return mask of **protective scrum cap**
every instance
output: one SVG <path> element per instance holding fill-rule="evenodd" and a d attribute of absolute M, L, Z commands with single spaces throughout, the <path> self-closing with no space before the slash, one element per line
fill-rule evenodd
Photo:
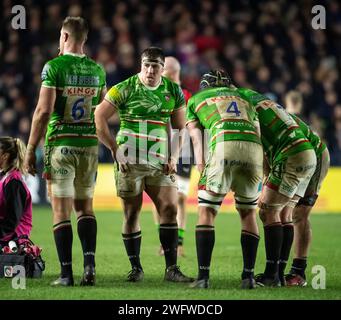
<path fill-rule="evenodd" d="M 202 89 L 210 87 L 224 87 L 229 86 L 233 83 L 229 75 L 223 70 L 212 70 L 209 72 L 204 74 L 201 78 L 200 85 L 200 89 Z"/>

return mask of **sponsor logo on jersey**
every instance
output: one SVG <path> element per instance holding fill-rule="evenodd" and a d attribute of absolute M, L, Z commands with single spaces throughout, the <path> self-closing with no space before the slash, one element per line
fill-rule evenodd
<path fill-rule="evenodd" d="M 67 170 L 63 168 L 59 168 L 57 169 L 53 169 L 53 173 L 57 175 L 66 175 L 68 174 L 68 170 Z"/>
<path fill-rule="evenodd" d="M 107 95 L 107 96 L 109 100 L 110 101 L 115 104 L 116 103 L 118 102 L 121 96 L 120 92 L 116 87 L 112 87 L 109 91 Z"/>
<path fill-rule="evenodd" d="M 63 96 L 86 96 L 93 97 L 97 96 L 98 88 L 90 87 L 65 87 Z"/>
<path fill-rule="evenodd" d="M 209 102 L 215 103 L 226 99 L 228 97 L 226 96 L 221 96 L 219 97 L 215 97 L 208 99 L 211 101 Z"/>
<path fill-rule="evenodd" d="M 66 84 L 75 86 L 79 85 L 98 86 L 99 86 L 100 82 L 100 80 L 98 76 L 90 76 L 72 75 L 66 75 Z M 81 66 L 77 65 L 77 69 L 78 68 Z"/>

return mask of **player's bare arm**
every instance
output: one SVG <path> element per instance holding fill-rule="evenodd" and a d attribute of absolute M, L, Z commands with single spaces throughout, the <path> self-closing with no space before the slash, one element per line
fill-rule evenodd
<path fill-rule="evenodd" d="M 110 129 L 108 123 L 108 119 L 113 116 L 116 112 L 116 108 L 110 103 L 106 100 L 104 100 L 96 107 L 95 114 L 95 119 L 97 135 L 99 139 L 107 148 L 113 152 L 117 151 L 118 147 L 114 138 L 110 131 Z"/>
<path fill-rule="evenodd" d="M 107 92 L 107 89 L 105 88 L 103 88 L 101 92 L 100 101 L 100 102 L 104 101 L 105 96 Z"/>
<path fill-rule="evenodd" d="M 170 174 L 175 172 L 176 164 L 182 144 L 182 131 L 185 127 L 185 117 L 184 108 L 180 108 L 180 109 L 175 110 L 172 115 L 170 121 L 171 127 L 177 131 L 174 132 L 176 132 L 171 142 L 171 147 L 170 151 L 171 151 L 168 163 L 165 167 L 166 172 L 164 173 L 169 174 Z M 170 125 L 167 129 L 169 133 L 169 139 L 171 138 L 170 133 L 171 132 L 170 127 Z"/>
<path fill-rule="evenodd" d="M 43 137 L 45 133 L 51 114 L 52 114 L 56 98 L 56 93 L 55 89 L 51 88 L 41 87 L 41 88 L 37 105 L 33 115 L 31 131 L 26 152 L 24 161 L 24 165 L 27 170 L 29 174 L 35 175 L 36 171 L 35 164 L 36 163 L 35 150 L 40 141 Z"/>
<path fill-rule="evenodd" d="M 176 169 L 176 158 L 173 157 L 173 153 L 174 145 L 177 145 L 175 140 L 178 139 L 178 136 L 174 137 L 177 139 L 172 139 L 172 126 L 170 120 L 167 125 L 168 148 L 168 158 L 167 163 L 164 164 L 164 173 L 167 175 L 174 173 Z"/>
<path fill-rule="evenodd" d="M 187 123 L 187 128 L 189 132 L 190 136 L 192 140 L 195 157 L 197 165 L 197 167 L 200 173 L 202 172 L 205 166 L 204 148 L 203 145 L 203 135 L 204 131 L 203 128 L 198 121 L 192 121 Z"/>
<path fill-rule="evenodd" d="M 124 171 L 128 169 L 126 165 L 126 161 L 124 157 L 120 155 L 118 146 L 115 139 L 112 134 L 109 127 L 108 123 L 108 119 L 114 115 L 117 111 L 115 106 L 106 100 L 105 99 L 96 107 L 95 114 L 95 119 L 96 129 L 97 135 L 99 139 L 111 152 L 114 161 L 120 164 L 120 168 Z"/>

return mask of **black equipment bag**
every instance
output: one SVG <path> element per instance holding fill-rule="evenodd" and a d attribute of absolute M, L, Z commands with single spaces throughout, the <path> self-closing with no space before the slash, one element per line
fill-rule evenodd
<path fill-rule="evenodd" d="M 34 256 L 33 254 L 29 254 L 25 252 L 21 252 L 20 254 L 16 253 L 0 253 L 0 278 L 5 277 L 12 278 L 18 274 L 19 270 L 15 270 L 15 266 L 23 266 L 25 270 L 25 276 L 28 278 L 41 278 L 44 270 L 45 270 L 45 262 L 39 253 L 39 256 Z M 26 246 L 35 245 L 30 239 L 26 238 L 27 239 Z"/>

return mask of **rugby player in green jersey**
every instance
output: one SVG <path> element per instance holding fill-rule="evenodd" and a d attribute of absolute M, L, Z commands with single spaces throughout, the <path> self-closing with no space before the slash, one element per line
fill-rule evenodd
<path fill-rule="evenodd" d="M 186 130 L 185 134 L 182 138 L 181 156 L 180 157 L 177 165 L 176 176 L 178 184 L 178 205 L 177 212 L 178 234 L 178 256 L 185 256 L 183 247 L 187 216 L 186 207 L 186 202 L 189 191 L 190 183 L 190 178 L 193 158 L 192 153 L 193 148 Z M 180 85 L 180 77 L 181 67 L 179 61 L 174 57 L 168 55 L 165 59 L 165 63 L 164 70 L 162 75 L 174 82 Z M 159 217 L 154 206 L 152 210 L 155 223 L 156 223 L 158 232 L 159 232 Z M 187 90 L 182 88 L 186 103 L 192 94 Z M 162 246 L 160 244 L 159 255 L 163 255 L 164 254 Z"/>
<path fill-rule="evenodd" d="M 72 270 L 72 244 L 73 236 L 70 218 L 73 207 L 77 216 L 77 228 L 83 251 L 84 261 L 84 272 L 80 284 L 86 286 L 95 284 L 95 258 L 97 226 L 93 208 L 93 197 L 98 158 L 98 143 L 94 119 L 94 110 L 105 94 L 105 72 L 102 67 L 89 58 L 84 53 L 84 44 L 87 38 L 88 28 L 83 18 L 77 17 L 67 17 L 63 23 L 60 34 L 60 53 L 58 57 L 51 60 L 46 63 L 42 72 L 42 83 L 38 102 L 33 117 L 30 135 L 25 160 L 25 165 L 29 173 L 35 175 L 35 150 L 47 129 L 45 144 L 44 175 L 47 180 L 48 190 L 53 212 L 54 236 L 61 268 L 60 277 L 50 285 L 57 286 L 72 286 L 74 282 Z"/>
<path fill-rule="evenodd" d="M 160 217 L 160 228 L 159 237 L 163 248 L 166 263 L 165 280 L 176 282 L 189 282 L 193 280 L 182 273 L 177 265 L 178 227 L 176 222 L 177 208 L 177 184 L 174 172 L 178 149 L 169 157 L 168 139 L 169 133 L 169 120 L 173 129 L 183 129 L 185 124 L 184 115 L 185 100 L 180 86 L 162 76 L 165 58 L 162 49 L 155 47 L 151 47 L 144 50 L 141 55 L 141 72 L 114 86 L 109 90 L 104 100 L 96 109 L 95 116 L 97 131 L 99 138 L 106 147 L 110 149 L 115 163 L 115 176 L 117 195 L 121 198 L 124 212 L 122 235 L 124 243 L 132 268 L 128 275 L 128 281 L 134 282 L 143 280 L 144 274 L 140 259 L 141 233 L 139 217 L 143 201 L 143 190 L 147 193 L 154 203 Z M 108 127 L 108 119 L 118 111 L 120 118 L 120 129 L 116 142 Z"/>
<path fill-rule="evenodd" d="M 289 222 L 293 217 L 294 229 L 294 257 L 290 272 L 286 275 L 284 284 L 288 286 L 307 286 L 305 271 L 307 264 L 308 251 L 311 243 L 312 233 L 309 218 L 310 213 L 317 199 L 322 183 L 326 176 L 329 168 L 330 162 L 329 152 L 325 143 L 323 143 L 318 135 L 310 129 L 308 125 L 296 115 L 300 115 L 302 107 L 302 96 L 300 92 L 296 91 L 291 91 L 285 96 L 286 105 L 286 109 L 292 116 L 312 145 L 315 151 L 317 159 L 317 164 L 316 169 L 311 179 L 304 195 L 297 204 L 294 209 L 289 207 L 285 207 L 284 219 Z M 281 273 L 280 278 L 284 280 L 284 272 L 286 264 L 286 259 L 281 257 L 279 268 Z"/>
<path fill-rule="evenodd" d="M 281 286 L 281 281 L 279 277 L 279 264 L 280 260 L 286 261 L 288 259 L 292 241 L 293 233 L 292 221 L 287 221 L 284 217 L 283 208 L 287 206 L 294 207 L 300 198 L 304 196 L 307 187 L 316 167 L 316 156 L 313 147 L 298 125 L 282 106 L 271 100 L 265 96 L 249 89 L 239 88 L 240 94 L 256 108 L 260 125 L 262 142 L 265 154 L 265 158 L 269 166 L 269 173 L 263 188 L 259 203 L 260 211 L 260 217 L 264 226 L 264 232 L 266 255 L 266 265 L 264 273 L 257 275 L 256 280 L 259 285 L 268 286 Z"/>
<path fill-rule="evenodd" d="M 234 193 L 235 205 L 241 219 L 241 242 L 243 258 L 242 289 L 252 289 L 256 287 L 254 276 L 254 269 L 259 239 L 259 233 L 256 218 L 257 201 L 260 194 L 263 171 L 263 151 L 259 134 L 256 110 L 232 84 L 230 77 L 222 70 L 214 70 L 202 76 L 200 84 L 200 91 L 190 98 L 187 109 L 187 127 L 193 142 L 195 156 L 198 168 L 201 174 L 198 193 L 199 215 L 196 227 L 196 242 L 198 265 L 198 279 L 189 286 L 196 288 L 208 288 L 211 258 L 215 240 L 214 224 L 217 213 L 225 196 L 231 189 Z M 204 153 L 203 136 L 205 130 L 209 131 L 210 138 L 208 159 L 205 161 Z"/>

